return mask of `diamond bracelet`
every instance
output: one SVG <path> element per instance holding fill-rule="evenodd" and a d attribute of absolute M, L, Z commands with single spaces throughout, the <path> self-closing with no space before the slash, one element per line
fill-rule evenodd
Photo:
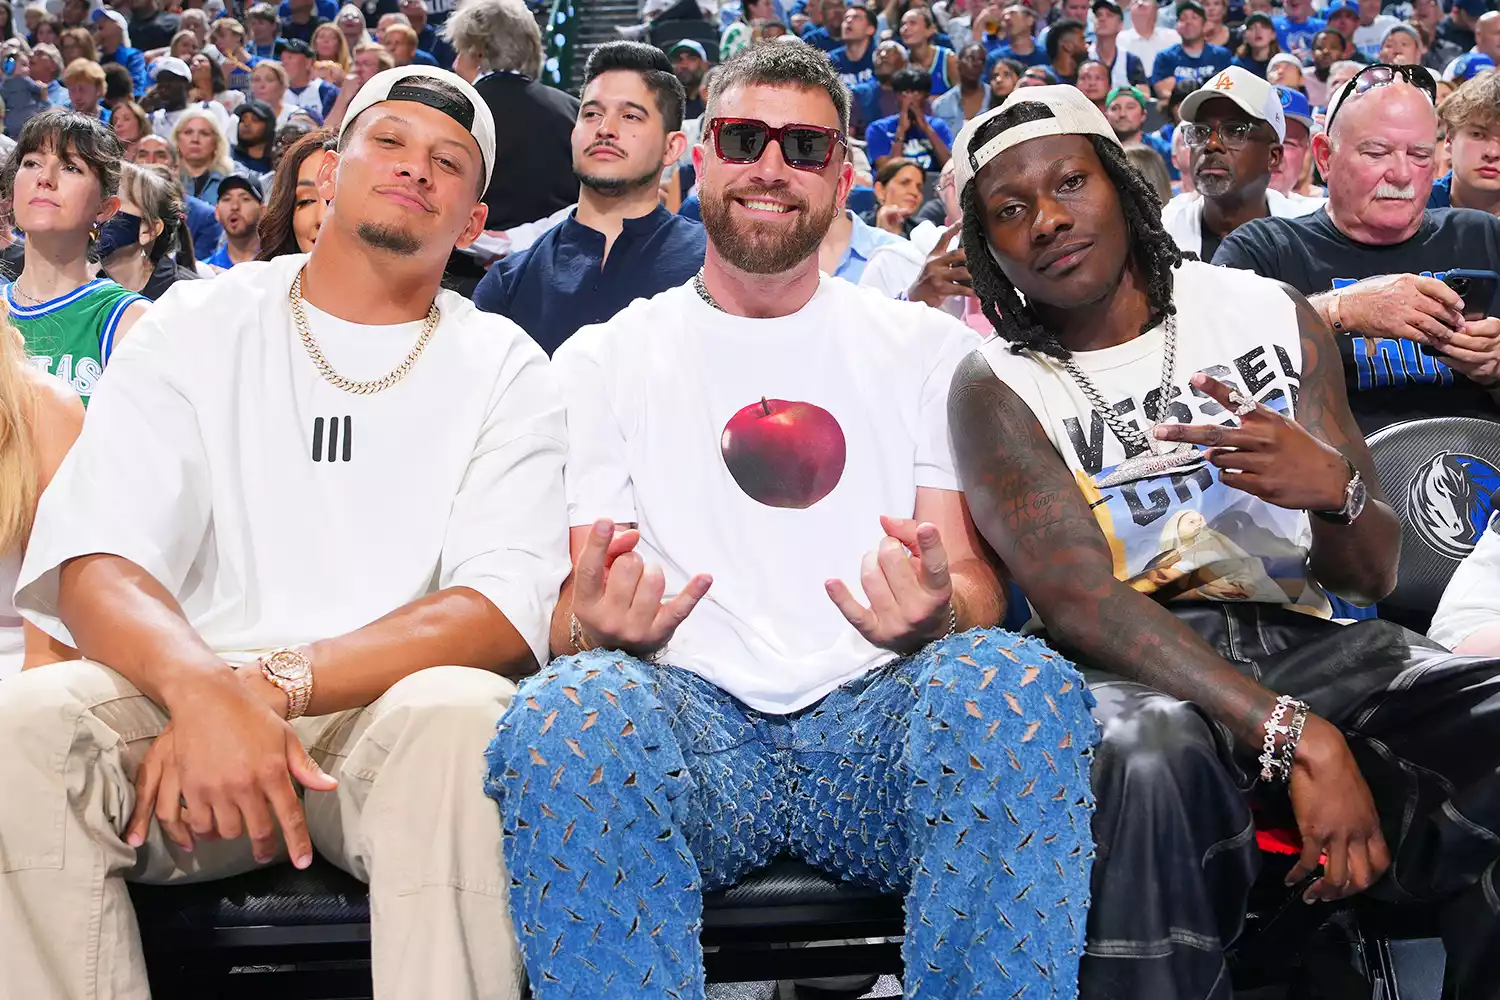
<path fill-rule="evenodd" d="M 1258 759 L 1261 766 L 1260 777 L 1262 781 L 1284 783 L 1290 780 L 1295 754 L 1310 708 L 1306 703 L 1286 695 L 1280 695 L 1275 707 L 1264 724 L 1263 752 Z M 1281 724 L 1289 711 L 1292 715 L 1286 725 Z M 1277 736 L 1285 737 L 1278 747 Z"/>

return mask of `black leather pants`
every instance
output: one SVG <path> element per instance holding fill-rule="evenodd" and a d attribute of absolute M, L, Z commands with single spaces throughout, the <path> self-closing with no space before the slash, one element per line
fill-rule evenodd
<path fill-rule="evenodd" d="M 1172 610 L 1228 659 L 1275 692 L 1295 695 L 1342 730 L 1373 794 L 1393 860 L 1391 869 L 1369 894 L 1392 901 L 1444 901 L 1441 932 L 1448 952 L 1446 999 L 1500 998 L 1500 887 L 1496 880 L 1500 832 L 1500 659 L 1456 656 L 1393 623 L 1375 620 L 1342 626 L 1269 605 L 1194 605 Z M 1222 950 L 1241 930 L 1247 897 L 1260 865 L 1248 795 L 1270 793 L 1255 784 L 1257 748 L 1240 746 L 1196 707 L 1108 673 L 1084 670 L 1099 702 L 1094 714 L 1103 728 L 1092 776 L 1098 802 L 1094 826 L 1097 851 L 1080 996 L 1086 1000 L 1228 1000 L 1232 992 Z"/>

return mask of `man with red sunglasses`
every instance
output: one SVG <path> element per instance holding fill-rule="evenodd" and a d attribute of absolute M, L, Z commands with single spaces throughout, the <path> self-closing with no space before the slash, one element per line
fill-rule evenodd
<path fill-rule="evenodd" d="M 489 790 L 500 804 L 515 921 L 536 1000 L 703 1000 L 705 987 L 699 938 L 702 896 L 787 853 L 860 883 L 907 895 L 906 995 L 921 1000 L 978 996 L 1072 997 L 1076 986 L 1090 870 L 1089 698 L 1070 664 L 1038 643 L 992 629 L 1004 607 L 997 576 L 983 555 L 954 473 L 945 400 L 953 371 L 978 338 L 945 313 L 819 274 L 817 248 L 853 184 L 846 139 L 850 98 L 831 63 L 812 46 L 756 46 L 719 67 L 708 92 L 704 142 L 693 150 L 709 247 L 696 278 L 577 333 L 555 353 L 554 372 L 566 391 L 570 444 L 566 473 L 574 566 L 552 624 L 553 662 L 525 684 L 491 745 Z"/>

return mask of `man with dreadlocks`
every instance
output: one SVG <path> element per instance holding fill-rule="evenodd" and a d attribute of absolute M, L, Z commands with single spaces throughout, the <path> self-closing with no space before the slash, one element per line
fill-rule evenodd
<path fill-rule="evenodd" d="M 1093 772 L 1098 853 L 1080 990 L 1082 997 L 1229 998 L 1223 947 L 1237 936 L 1258 860 L 1250 800 L 1288 811 L 1302 837 L 1301 856 L 1287 879 L 1312 903 L 1366 890 L 1392 868 L 1381 888 L 1401 897 L 1450 900 L 1444 922 L 1450 988 L 1483 996 L 1496 975 L 1496 918 L 1488 905 L 1500 818 L 1493 712 L 1500 663 L 1452 656 L 1426 640 L 1380 620 L 1342 627 L 1328 619 L 1328 593 L 1368 605 L 1393 587 L 1400 532 L 1349 410 L 1331 333 L 1297 292 L 1249 273 L 1211 267 L 1180 253 L 1161 226 L 1158 198 L 1126 161 L 1105 116 L 1072 87 L 1021 90 L 965 127 L 953 148 L 965 218 L 963 239 L 975 292 L 998 334 L 959 367 L 950 399 L 950 421 L 961 480 L 976 524 L 1026 593 L 1051 640 L 1085 666 L 1102 732 Z"/>

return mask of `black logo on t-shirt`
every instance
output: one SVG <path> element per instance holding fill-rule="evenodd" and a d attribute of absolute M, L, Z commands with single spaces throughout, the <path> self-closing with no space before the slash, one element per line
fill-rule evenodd
<path fill-rule="evenodd" d="M 341 418 L 337 417 L 328 418 L 316 417 L 313 424 L 312 459 L 316 462 L 347 462 L 351 461 L 352 437 L 352 418 L 346 415 Z M 325 422 L 327 431 L 325 448 Z"/>

